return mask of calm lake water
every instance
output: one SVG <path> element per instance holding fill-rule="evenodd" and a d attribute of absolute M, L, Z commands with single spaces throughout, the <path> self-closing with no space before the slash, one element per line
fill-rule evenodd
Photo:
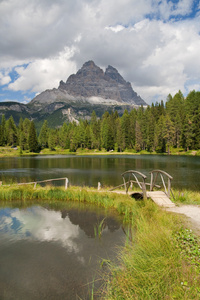
<path fill-rule="evenodd" d="M 64 156 L 60 155 L 50 156 L 39 156 L 29 157 L 3 158 L 0 159 L 0 180 L 8 180 L 22 182 L 35 181 L 63 177 L 67 177 L 72 185 L 84 185 L 96 187 L 100 181 L 102 185 L 111 186 L 116 186 L 122 183 L 121 173 L 128 170 L 136 170 L 141 172 L 148 176 L 148 181 L 150 181 L 149 172 L 154 169 L 161 169 L 173 176 L 172 187 L 200 190 L 200 157 L 178 156 L 146 155 L 119 155 L 97 156 L 80 156 L 68 155 Z M 64 184 L 62 181 L 60 184 Z"/>
<path fill-rule="evenodd" d="M 69 203 L 54 207 L 47 205 L 40 206 L 36 204 L 30 207 L 0 207 L 0 299 L 9 300 L 41 300 L 46 299 L 50 300 L 65 299 L 91 299 L 89 292 L 94 284 L 95 290 L 102 285 L 99 272 L 102 259 L 115 259 L 118 251 L 118 246 L 123 245 L 126 238 L 121 222 L 117 217 L 99 208 L 92 207 L 85 204 Z M 172 187 L 193 189 L 200 191 L 200 157 L 169 156 L 151 155 L 139 155 L 77 156 L 72 155 L 38 156 L 31 157 L 0 158 L 0 181 L 23 182 L 37 181 L 55 178 L 67 177 L 72 185 L 84 185 L 97 187 L 98 183 L 108 186 L 115 186 L 122 183 L 121 173 L 131 169 L 139 171 L 148 176 L 150 182 L 149 172 L 154 169 L 161 169 L 173 176 Z M 105 217 L 105 226 L 101 239 L 95 237 L 94 229 Z M 60 186 L 65 183 L 56 181 Z"/>
<path fill-rule="evenodd" d="M 51 208 L 47 205 L 40 206 L 36 205 L 24 208 L 14 208 L 4 207 L 0 208 L 0 299 L 9 300 L 41 300 L 46 299 L 51 300 L 72 299 L 91 299 L 90 292 L 94 284 L 94 292 L 103 284 L 100 277 L 101 270 L 106 268 L 105 264 L 101 267 L 102 259 L 106 260 L 115 258 L 120 246 L 125 243 L 125 235 L 119 217 L 112 215 L 104 210 L 99 208 L 81 204 L 73 203 L 67 203 L 61 207 Z M 95 237 L 94 228 L 105 218 L 104 222 L 105 226 L 103 230 L 101 239 Z M 94 299 L 99 298 L 95 295 Z"/>

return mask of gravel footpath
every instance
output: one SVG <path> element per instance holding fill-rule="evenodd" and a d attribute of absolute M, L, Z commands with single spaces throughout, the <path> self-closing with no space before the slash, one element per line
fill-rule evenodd
<path fill-rule="evenodd" d="M 184 205 L 182 206 L 178 206 L 165 209 L 168 211 L 177 213 L 182 214 L 186 216 L 187 216 L 188 225 L 189 224 L 190 224 L 192 228 L 191 229 L 195 230 L 195 231 L 199 236 L 200 234 L 200 206 L 190 205 Z"/>

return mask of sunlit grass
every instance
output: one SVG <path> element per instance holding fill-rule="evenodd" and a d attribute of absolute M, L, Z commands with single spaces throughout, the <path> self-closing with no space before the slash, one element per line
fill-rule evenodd
<path fill-rule="evenodd" d="M 185 256 L 180 252 L 182 252 L 179 241 L 175 233 L 180 232 L 182 227 L 178 215 L 177 217 L 164 211 L 157 207 L 152 203 L 148 201 L 144 207 L 137 209 L 137 214 L 135 218 L 135 224 L 136 230 L 133 238 L 133 242 L 129 242 L 126 246 L 122 248 L 118 257 L 118 263 L 110 264 L 110 272 L 105 278 L 106 283 L 102 291 L 103 299 L 114 299 L 164 299 L 200 299 L 200 280 L 199 271 L 197 267 L 188 263 Z"/>
<path fill-rule="evenodd" d="M 185 204 L 200 205 L 200 192 L 196 191 L 193 191 L 185 189 L 179 190 L 175 190 L 173 189 L 174 200 L 172 197 L 172 199 L 173 201 L 178 204 Z"/>
<path fill-rule="evenodd" d="M 4 157 L 19 156 L 23 155 L 24 156 L 29 156 L 37 154 L 42 155 L 68 155 L 72 154 L 81 155 L 124 155 L 122 154 L 129 155 L 141 155 L 148 154 L 157 155 L 161 154 L 164 155 L 168 155 L 167 153 L 163 153 L 149 152 L 146 150 L 142 150 L 138 152 L 133 149 L 127 149 L 123 152 L 112 151 L 112 152 L 106 150 L 102 148 L 101 150 L 95 149 L 84 149 L 78 148 L 76 152 L 72 152 L 71 153 L 69 149 L 63 149 L 60 147 L 56 147 L 55 150 L 51 150 L 47 148 L 43 149 L 38 153 L 33 153 L 28 150 L 24 150 L 22 151 L 18 145 L 18 149 L 11 148 L 10 146 L 6 146 L 4 147 L 0 147 L 0 157 Z M 200 150 L 192 150 L 186 151 L 183 149 L 174 148 L 170 149 L 170 155 L 181 155 L 196 156 L 200 156 Z"/>

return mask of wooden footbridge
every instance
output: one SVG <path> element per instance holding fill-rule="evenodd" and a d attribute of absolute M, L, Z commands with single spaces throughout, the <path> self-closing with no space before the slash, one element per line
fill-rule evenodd
<path fill-rule="evenodd" d="M 113 191 L 118 188 L 124 186 L 125 188 L 125 193 L 133 196 L 134 198 L 134 194 L 138 194 L 139 193 L 135 193 L 131 190 L 134 184 L 135 184 L 140 188 L 141 192 L 141 197 L 143 197 L 143 199 L 151 198 L 154 202 L 160 206 L 165 207 L 174 207 L 175 205 L 170 199 L 171 194 L 173 195 L 171 188 L 171 180 L 174 178 L 164 171 L 160 170 L 154 170 L 150 172 L 151 176 L 150 184 L 146 182 L 147 176 L 140 172 L 134 170 L 130 170 L 128 171 L 127 171 L 122 174 L 123 180 L 123 184 L 112 189 L 111 190 Z M 149 187 L 149 191 L 148 192 L 147 187 Z M 159 180 L 159 185 L 158 183 Z M 161 181 L 161 186 L 160 184 Z"/>
<path fill-rule="evenodd" d="M 150 184 L 146 182 L 147 176 L 137 171 L 133 170 L 129 170 L 121 174 L 123 179 L 123 184 L 120 185 L 109 190 L 112 191 L 124 186 L 125 191 L 119 190 L 115 192 L 121 193 L 125 193 L 133 196 L 137 194 L 143 199 L 151 198 L 154 202 L 160 206 L 167 207 L 174 207 L 175 205 L 170 199 L 170 195 L 173 194 L 171 188 L 171 180 L 174 178 L 164 171 L 160 170 L 154 170 L 150 172 L 151 176 Z M 24 183 L 17 183 L 17 185 L 33 184 L 35 188 L 37 184 L 55 181 L 60 180 L 65 180 L 65 189 L 67 189 L 69 185 L 69 181 L 68 178 L 56 178 L 47 180 L 39 181 Z M 132 188 L 135 183 L 138 186 L 141 192 L 134 193 Z M 101 190 L 101 185 L 102 184 L 98 183 L 98 190 Z M 0 186 L 6 186 L 2 185 L 2 181 L 0 181 Z M 146 189 L 149 185 L 149 191 Z M 157 184 L 161 182 L 161 185 Z M 156 191 L 153 189 L 157 189 Z"/>

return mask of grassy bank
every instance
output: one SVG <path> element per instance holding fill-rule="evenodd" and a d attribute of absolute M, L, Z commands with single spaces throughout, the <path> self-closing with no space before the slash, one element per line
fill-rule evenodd
<path fill-rule="evenodd" d="M 123 152 L 111 151 L 108 152 L 104 149 L 100 150 L 94 149 L 79 149 L 78 148 L 76 152 L 70 152 L 69 149 L 56 148 L 55 150 L 45 149 L 42 150 L 38 153 L 34 153 L 27 150 L 21 151 L 20 148 L 12 148 L 8 146 L 4 147 L 0 147 L 0 157 L 7 157 L 34 155 L 67 155 L 71 154 L 82 155 L 142 155 L 146 154 L 153 155 L 168 155 L 167 153 L 163 153 L 149 152 L 145 150 L 138 152 L 137 152 L 133 150 L 128 150 L 128 149 Z M 177 155 L 196 156 L 200 156 L 200 150 L 193 150 L 185 151 L 181 149 L 172 149 L 170 153 L 170 155 Z"/>
<path fill-rule="evenodd" d="M 174 198 L 171 199 L 178 205 L 185 204 L 196 205 L 200 205 L 200 192 L 184 189 L 181 190 L 173 189 L 173 192 Z"/>
<path fill-rule="evenodd" d="M 198 242 L 192 233 L 184 228 L 178 216 L 167 213 L 156 207 L 152 203 L 148 202 L 143 207 L 139 209 L 138 214 L 134 221 L 135 230 L 136 234 L 133 237 L 133 243 L 129 242 L 120 252 L 118 263 L 114 265 L 110 264 L 110 271 L 105 280 L 107 282 L 102 290 L 105 299 L 153 299 L 200 299 L 200 268 L 199 264 L 200 254 Z"/>
<path fill-rule="evenodd" d="M 43 187 L 21 186 L 0 187 L 0 201 L 8 203 L 18 200 L 24 203 L 47 201 L 54 204 L 58 201 L 75 201 L 91 203 L 96 205 L 115 210 L 124 217 L 124 222 L 130 225 L 129 240 L 128 237 L 126 244 L 121 250 L 117 249 L 118 255 L 118 261 L 115 265 L 109 264 L 109 272 L 103 273 L 104 283 L 100 291 L 102 299 L 110 300 L 113 299 L 173 299 L 200 299 L 200 245 L 198 240 L 189 229 L 185 228 L 184 221 L 180 216 L 164 211 L 149 200 L 145 201 L 136 201 L 128 196 L 115 193 L 109 193 L 105 191 L 98 192 L 88 188 L 72 187 L 66 190 L 63 188 Z M 175 198 L 179 203 L 188 201 L 191 203 L 191 198 L 194 194 L 184 194 L 185 200 L 179 196 L 183 195 L 177 191 L 175 194 Z M 199 202 L 199 198 L 195 202 Z"/>

